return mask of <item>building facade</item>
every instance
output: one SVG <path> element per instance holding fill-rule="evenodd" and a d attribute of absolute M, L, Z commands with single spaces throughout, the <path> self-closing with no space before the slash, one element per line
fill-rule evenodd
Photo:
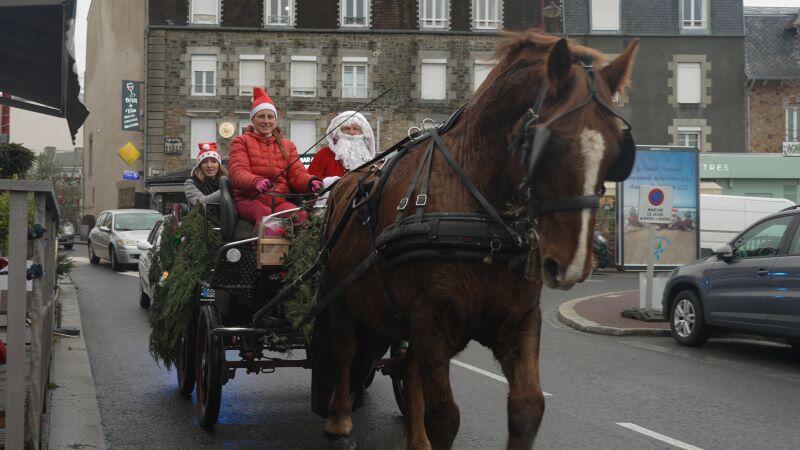
<path fill-rule="evenodd" d="M 442 120 L 466 101 L 495 64 L 491 58 L 501 39 L 501 30 L 521 30 L 559 22 L 539 16 L 539 0 L 163 0 L 149 2 L 149 25 L 147 33 L 146 175 L 149 192 L 163 198 L 158 205 L 164 208 L 170 191 L 177 193 L 183 189 L 174 176 L 193 164 L 198 142 L 217 141 L 224 154 L 249 121 L 248 113 L 253 86 L 265 86 L 279 110 L 279 123 L 285 135 L 295 142 L 300 152 L 308 151 L 308 159 L 326 142 L 318 143 L 332 118 L 342 111 L 358 109 L 384 95 L 361 111 L 371 124 L 382 149 L 404 138 L 411 126 L 417 126 L 425 119 Z"/>
<path fill-rule="evenodd" d="M 701 152 L 728 152 L 737 153 L 746 151 L 745 127 L 746 121 L 744 83 L 744 38 L 741 0 L 676 0 L 655 2 L 650 0 L 564 0 L 563 22 L 565 31 L 572 39 L 598 49 L 610 56 L 620 53 L 632 39 L 639 38 L 641 43 L 631 78 L 630 90 L 617 102 L 622 114 L 632 122 L 637 142 L 650 145 L 686 145 L 698 147 Z"/>

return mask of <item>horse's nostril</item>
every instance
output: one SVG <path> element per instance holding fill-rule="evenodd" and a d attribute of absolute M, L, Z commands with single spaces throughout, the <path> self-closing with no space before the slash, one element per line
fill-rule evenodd
<path fill-rule="evenodd" d="M 550 258 L 546 258 L 543 267 L 543 269 L 545 272 L 551 279 L 556 280 L 558 279 L 559 271 L 559 265 L 554 259 Z"/>

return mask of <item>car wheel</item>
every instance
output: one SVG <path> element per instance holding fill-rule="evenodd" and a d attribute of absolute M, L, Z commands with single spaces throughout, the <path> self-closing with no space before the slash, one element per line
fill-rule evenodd
<path fill-rule="evenodd" d="M 674 338 L 679 344 L 687 346 L 701 346 L 706 343 L 709 337 L 709 330 L 705 323 L 701 304 L 695 292 L 688 290 L 684 290 L 677 294 L 671 304 L 670 317 L 670 325 Z"/>
<path fill-rule="evenodd" d="M 91 241 L 89 241 L 88 243 L 87 241 L 88 250 L 88 254 L 90 263 L 95 265 L 99 263 L 100 262 L 100 258 L 94 254 L 94 253 Z"/>
<path fill-rule="evenodd" d="M 64 249 L 67 250 L 72 250 L 73 248 L 73 244 L 64 244 Z"/>
<path fill-rule="evenodd" d="M 121 265 L 118 260 L 117 253 L 114 248 L 115 247 L 109 247 L 109 260 L 111 264 L 111 269 L 115 271 L 120 271 L 121 269 Z"/>
<path fill-rule="evenodd" d="M 140 280 L 139 286 L 139 290 L 140 296 L 139 303 L 140 307 L 144 309 L 148 309 L 150 305 L 151 301 L 148 295 L 144 293 L 142 285 Z"/>

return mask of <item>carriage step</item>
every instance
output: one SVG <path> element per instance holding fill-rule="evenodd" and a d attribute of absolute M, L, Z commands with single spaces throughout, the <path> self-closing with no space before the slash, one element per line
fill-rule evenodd
<path fill-rule="evenodd" d="M 231 327 L 222 327 L 220 328 L 216 328 L 211 331 L 212 334 L 216 336 L 247 336 L 245 335 L 258 336 L 263 335 L 267 333 L 267 330 L 260 328 Z"/>

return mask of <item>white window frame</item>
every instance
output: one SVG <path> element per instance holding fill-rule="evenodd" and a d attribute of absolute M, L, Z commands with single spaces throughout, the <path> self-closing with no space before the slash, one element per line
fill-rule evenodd
<path fill-rule="evenodd" d="M 447 96 L 447 59 L 422 59 L 420 70 L 420 98 L 427 100 L 445 100 Z M 439 80 L 434 80 L 441 88 L 441 94 L 432 94 L 431 92 L 439 91 L 432 89 L 430 79 L 426 83 L 425 71 L 426 67 L 430 67 L 432 69 L 435 67 L 437 71 L 442 71 L 444 76 Z"/>
<path fill-rule="evenodd" d="M 450 0 L 419 0 L 420 28 L 433 29 L 445 29 L 449 28 Z M 432 10 L 432 15 L 428 17 L 428 7 L 430 6 Z"/>
<path fill-rule="evenodd" d="M 216 96 L 217 66 L 217 55 L 191 55 L 191 96 Z M 196 82 L 196 78 L 195 73 L 200 72 L 204 73 L 203 78 L 203 82 L 199 86 Z M 212 90 L 211 92 L 206 92 L 203 86 L 207 86 L 210 85 Z M 207 79 L 208 73 L 211 73 L 212 82 L 209 84 Z M 203 70 L 209 68 L 213 70 Z"/>
<path fill-rule="evenodd" d="M 252 97 L 253 86 L 264 86 L 266 73 L 265 66 L 265 59 L 264 55 L 239 55 L 239 95 L 244 96 L 249 98 Z M 260 80 L 253 80 L 255 83 L 244 83 L 248 80 L 243 79 L 245 63 L 246 65 L 253 64 L 260 65 Z"/>
<path fill-rule="evenodd" d="M 473 92 L 475 92 L 485 80 L 488 75 L 497 63 L 497 60 L 476 59 L 474 63 L 473 70 Z M 479 66 L 481 66 L 481 72 L 482 76 L 479 81 Z"/>
<path fill-rule="evenodd" d="M 619 32 L 621 28 L 620 0 L 591 0 L 591 32 Z M 603 15 L 597 13 L 601 11 L 607 13 Z M 597 22 L 601 18 L 606 20 Z"/>
<path fill-rule="evenodd" d="M 676 132 L 676 137 L 677 145 L 682 146 L 691 146 L 689 140 L 689 135 L 696 135 L 696 148 L 701 151 L 703 147 L 703 142 L 702 127 L 677 127 Z"/>
<path fill-rule="evenodd" d="M 220 0 L 190 0 L 191 3 L 190 8 L 190 23 L 194 25 L 219 25 L 220 21 L 221 9 Z M 209 21 L 195 21 L 195 17 L 197 6 L 197 4 L 202 1 L 216 3 L 216 12 L 215 17 L 213 22 Z"/>
<path fill-rule="evenodd" d="M 368 82 L 369 78 L 369 70 L 368 59 L 365 57 L 344 57 L 342 61 L 342 98 L 367 98 L 368 90 L 369 86 Z M 363 92 L 359 92 L 359 88 L 356 77 L 356 68 L 363 67 L 364 69 L 364 81 Z M 345 73 L 349 67 L 353 69 L 353 84 L 350 86 L 345 86 Z M 346 95 L 348 87 L 351 89 L 351 95 Z"/>
<path fill-rule="evenodd" d="M 501 0 L 473 0 L 472 8 L 473 16 L 473 28 L 476 30 L 496 30 L 502 28 L 502 19 L 503 5 Z M 494 1 L 494 11 L 490 6 L 490 1 Z M 493 12 L 495 18 L 489 18 Z"/>
<path fill-rule="evenodd" d="M 203 142 L 217 142 L 217 123 L 215 118 L 191 118 L 190 127 L 190 156 L 193 161 L 199 153 L 198 143 Z M 206 126 L 206 127 L 211 126 L 210 130 L 209 129 L 203 130 L 205 132 L 202 137 L 198 131 L 200 123 Z M 208 130 L 213 132 L 213 139 L 208 139 Z"/>
<path fill-rule="evenodd" d="M 295 56 L 297 55 L 291 57 L 290 81 L 291 91 L 291 97 L 315 97 L 317 94 L 316 90 L 317 78 L 317 56 Z M 313 69 L 312 71 L 313 81 L 311 86 L 295 86 L 295 77 L 301 67 L 308 67 L 309 63 L 313 63 Z"/>
<path fill-rule="evenodd" d="M 290 27 L 294 26 L 294 0 L 264 0 L 264 25 L 268 27 L 276 26 L 277 27 Z M 277 16 L 270 15 L 270 12 L 274 4 L 278 4 L 278 10 L 282 7 L 288 9 L 288 14 L 281 14 Z M 288 15 L 287 21 L 279 20 Z M 274 19 L 280 19 L 275 22 Z"/>
<path fill-rule="evenodd" d="M 340 26 L 350 28 L 365 28 L 369 27 L 370 19 L 370 0 L 341 0 L 340 5 Z M 353 23 L 353 19 L 357 19 L 361 16 L 347 16 L 347 7 L 349 3 L 352 3 L 353 9 L 357 9 L 355 4 L 361 3 L 364 12 L 363 23 Z"/>
<path fill-rule="evenodd" d="M 702 63 L 696 62 L 678 62 L 676 65 L 676 95 L 678 104 L 698 104 L 702 103 L 703 93 L 703 67 Z M 686 85 L 691 82 L 696 82 L 696 92 Z M 690 78 L 696 76 L 696 81 Z M 689 73 L 690 70 L 697 73 Z"/>
<path fill-rule="evenodd" d="M 785 110 L 785 137 L 784 142 L 796 142 L 800 141 L 800 108 L 796 107 L 787 107 Z"/>
<path fill-rule="evenodd" d="M 708 0 L 680 0 L 681 16 L 681 28 L 685 30 L 702 30 L 706 29 L 708 23 L 707 18 L 708 14 L 707 10 L 708 4 Z M 698 19 L 695 15 L 696 8 L 695 5 L 700 1 L 700 9 L 701 17 Z M 690 5 L 689 11 L 686 10 L 685 6 L 688 1 Z"/>

